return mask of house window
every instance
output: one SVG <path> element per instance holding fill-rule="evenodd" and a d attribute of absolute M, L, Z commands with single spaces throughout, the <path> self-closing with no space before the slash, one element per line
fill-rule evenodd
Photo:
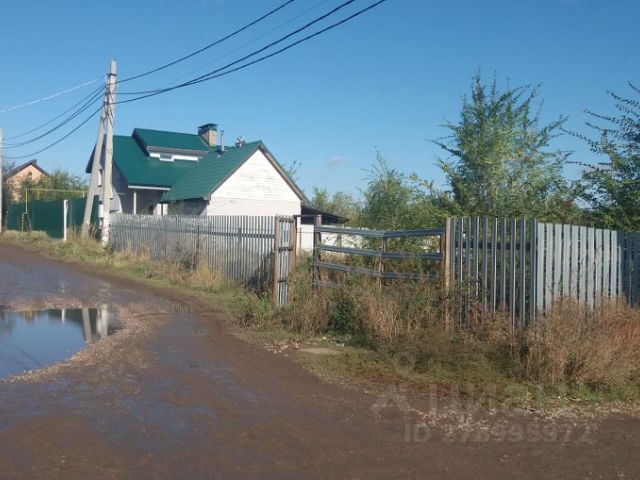
<path fill-rule="evenodd" d="M 162 161 L 172 161 L 174 160 L 173 155 L 164 153 L 160 153 L 159 155 L 159 159 Z"/>

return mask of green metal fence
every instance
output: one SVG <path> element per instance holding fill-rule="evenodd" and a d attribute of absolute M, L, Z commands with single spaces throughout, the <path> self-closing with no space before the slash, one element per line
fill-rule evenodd
<path fill-rule="evenodd" d="M 64 238 L 64 200 L 35 200 L 28 203 L 13 204 L 9 206 L 7 217 L 7 226 L 8 230 L 29 231 L 42 231 L 52 238 Z M 81 227 L 86 202 L 86 198 L 68 199 L 67 224 L 67 229 L 77 229 Z M 98 206 L 97 198 L 94 199 L 91 222 L 94 227 L 98 225 Z"/>
<path fill-rule="evenodd" d="M 68 200 L 68 205 L 67 222 L 68 230 L 80 230 L 83 221 L 85 205 L 86 205 L 86 198 L 77 198 Z M 93 203 L 91 219 L 91 224 L 92 234 L 97 237 L 98 233 L 99 218 L 98 215 L 98 197 L 96 196 Z"/>

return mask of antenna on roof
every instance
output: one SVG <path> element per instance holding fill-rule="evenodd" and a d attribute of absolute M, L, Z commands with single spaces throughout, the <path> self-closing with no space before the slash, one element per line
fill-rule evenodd
<path fill-rule="evenodd" d="M 237 137 L 235 144 L 236 147 L 241 147 L 245 145 L 246 143 L 246 142 L 243 136 L 238 136 L 240 137 Z"/>

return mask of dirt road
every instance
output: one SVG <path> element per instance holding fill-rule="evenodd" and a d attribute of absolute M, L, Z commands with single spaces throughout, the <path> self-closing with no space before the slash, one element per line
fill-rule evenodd
<path fill-rule="evenodd" d="M 439 418 L 436 411 L 414 411 L 412 400 L 399 393 L 379 398 L 321 382 L 287 359 L 236 339 L 227 332 L 227 323 L 222 312 L 197 313 L 202 309 L 195 299 L 36 256 L 13 245 L 0 242 L 0 302 L 7 310 L 115 305 L 126 328 L 62 364 L 32 374 L 0 382 L 0 478 L 432 478 L 437 479 L 640 478 L 640 418 L 619 412 L 600 418 L 563 421 L 568 430 L 557 429 L 561 422 L 524 414 L 517 415 L 476 413 L 490 420 L 483 436 L 460 427 L 459 417 L 442 415 L 442 421 L 422 423 L 426 418 Z M 455 423 L 457 430 L 447 429 Z"/>

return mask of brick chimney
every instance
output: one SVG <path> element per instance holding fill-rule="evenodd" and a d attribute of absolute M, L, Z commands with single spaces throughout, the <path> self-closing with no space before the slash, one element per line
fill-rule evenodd
<path fill-rule="evenodd" d="M 215 147 L 217 144 L 217 124 L 209 123 L 198 127 L 198 135 L 211 147 Z"/>

